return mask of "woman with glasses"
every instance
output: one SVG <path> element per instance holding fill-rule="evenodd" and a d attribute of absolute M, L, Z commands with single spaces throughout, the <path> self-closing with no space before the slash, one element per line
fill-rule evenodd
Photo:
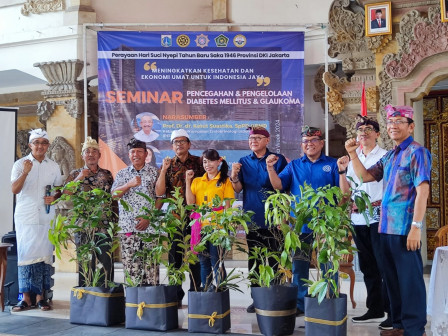
<path fill-rule="evenodd" d="M 190 170 L 186 172 L 186 196 L 187 204 L 192 204 L 201 205 L 206 204 L 213 207 L 213 199 L 217 196 L 222 200 L 234 198 L 234 192 L 230 181 L 228 177 L 228 172 L 229 168 L 227 163 L 219 154 L 215 149 L 208 149 L 202 153 L 202 160 L 205 173 L 202 177 L 198 177 L 193 180 L 194 172 Z M 226 276 L 224 264 L 219 265 L 220 256 L 224 251 L 208 242 L 205 251 L 199 255 L 201 270 L 201 280 L 203 287 L 210 287 L 211 281 L 212 267 L 217 286 Z M 214 211 L 221 211 L 230 207 L 230 201 L 227 200 L 221 203 L 221 208 L 214 209 Z M 211 223 L 202 223 L 203 227 Z"/>

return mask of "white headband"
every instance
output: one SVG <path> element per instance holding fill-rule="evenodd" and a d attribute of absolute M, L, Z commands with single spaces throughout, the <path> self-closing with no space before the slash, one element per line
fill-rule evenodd
<path fill-rule="evenodd" d="M 48 135 L 46 131 L 41 129 L 34 129 L 29 132 L 30 136 L 29 139 L 29 143 L 30 143 L 35 139 L 40 138 L 44 138 L 48 140 L 50 140 L 49 139 Z"/>

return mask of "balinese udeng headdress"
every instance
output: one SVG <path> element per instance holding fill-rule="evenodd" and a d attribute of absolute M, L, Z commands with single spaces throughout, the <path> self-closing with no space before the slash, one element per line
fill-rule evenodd
<path fill-rule="evenodd" d="M 48 135 L 46 131 L 41 129 L 34 129 L 29 132 L 30 136 L 29 137 L 29 143 L 30 143 L 35 139 L 40 138 L 44 138 L 48 140 L 50 140 L 49 139 Z"/>
<path fill-rule="evenodd" d="M 389 104 L 385 106 L 385 110 L 387 113 L 387 118 L 394 117 L 405 117 L 411 119 L 413 119 L 413 114 L 414 112 L 412 107 L 408 106 L 393 106 Z"/>
<path fill-rule="evenodd" d="M 379 124 L 378 122 L 366 116 L 361 116 L 359 113 L 356 125 L 356 129 L 357 129 L 361 126 L 365 126 L 369 125 L 373 127 L 374 128 L 376 132 L 378 132 L 380 131 Z"/>
<path fill-rule="evenodd" d="M 138 140 L 134 138 L 131 138 L 131 139 L 127 145 L 129 151 L 130 150 L 136 148 L 141 148 L 146 150 L 146 143 L 142 141 Z"/>
<path fill-rule="evenodd" d="M 82 148 L 81 152 L 83 153 L 86 149 L 91 148 L 98 149 L 99 151 L 99 146 L 96 140 L 91 138 L 92 137 L 88 136 L 85 141 L 82 145 Z"/>
<path fill-rule="evenodd" d="M 246 129 L 249 130 L 249 135 L 257 134 L 262 135 L 269 138 L 270 137 L 270 133 L 268 132 L 266 128 L 259 126 L 251 126 Z"/>
<path fill-rule="evenodd" d="M 311 127 L 307 125 L 302 126 L 301 135 L 303 137 L 307 136 L 308 137 L 313 136 L 317 136 L 323 139 L 323 135 L 322 131 L 318 128 L 314 127 Z"/>

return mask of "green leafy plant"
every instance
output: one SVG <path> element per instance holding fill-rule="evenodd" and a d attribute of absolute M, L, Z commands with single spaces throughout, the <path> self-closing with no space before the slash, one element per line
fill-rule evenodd
<path fill-rule="evenodd" d="M 190 272 L 190 265 L 198 262 L 198 257 L 190 248 L 190 235 L 184 232 L 190 221 L 188 215 L 194 206 L 185 206 L 183 196 L 181 195 L 180 188 L 176 188 L 171 198 L 166 199 L 161 202 L 168 204 L 165 211 L 160 210 L 155 207 L 155 201 L 145 194 L 141 193 L 137 193 L 151 204 L 149 207 L 143 207 L 141 217 L 149 221 L 150 232 L 141 233 L 139 234 L 144 242 L 153 242 L 154 247 L 150 249 L 143 249 L 137 252 L 134 257 L 142 258 L 144 264 L 150 267 L 157 267 L 163 264 L 167 270 L 166 274 L 169 285 L 181 285 L 185 280 L 185 273 Z M 174 242 L 177 242 L 179 247 L 182 249 L 183 263 L 178 269 L 165 258 L 169 253 Z M 141 281 L 137 281 L 133 282 L 129 276 L 125 276 L 126 282 L 129 286 L 135 286 L 142 285 Z M 136 279 L 143 279 L 142 275 Z"/>
<path fill-rule="evenodd" d="M 56 203 L 63 201 L 71 205 L 66 216 L 60 214 L 52 221 L 48 236 L 49 240 L 55 247 L 55 253 L 57 258 L 61 259 L 62 249 L 67 249 L 70 242 L 76 245 L 75 239 L 78 239 L 76 250 L 76 256 L 69 261 L 78 261 L 80 266 L 79 272 L 83 275 L 87 287 L 98 287 L 101 279 L 104 278 L 105 287 L 114 287 L 115 285 L 110 280 L 112 275 L 107 273 L 101 266 L 98 260 L 98 256 L 102 253 L 107 253 L 112 261 L 112 255 L 119 245 L 117 234 L 119 227 L 116 220 L 118 218 L 114 212 L 113 199 L 110 193 L 100 189 L 95 189 L 88 191 L 83 191 L 81 187 L 81 181 L 76 182 L 70 182 L 61 188 L 62 194 Z M 93 262 L 93 272 L 91 266 Z"/>
<path fill-rule="evenodd" d="M 201 242 L 193 249 L 197 252 L 204 252 L 207 241 L 218 249 L 218 258 L 217 265 L 212 265 L 212 269 L 211 274 L 207 277 L 215 280 L 216 286 L 215 291 L 221 291 L 228 288 L 229 289 L 240 291 L 238 283 L 243 281 L 242 274 L 236 274 L 233 268 L 225 277 L 225 271 L 223 265 L 224 260 L 236 242 L 237 231 L 242 228 L 247 234 L 248 230 L 247 223 L 250 223 L 253 212 L 250 211 L 246 212 L 241 209 L 232 207 L 235 199 L 226 199 L 222 200 L 217 195 L 213 198 L 211 206 L 205 204 L 197 208 L 196 212 L 201 214 L 201 221 L 211 223 L 202 227 L 201 232 Z M 207 281 L 207 284 L 203 284 L 204 286 L 203 290 L 207 292 L 212 281 Z M 226 209 L 222 207 L 222 203 L 230 200 L 230 207 Z M 214 266 L 218 266 L 218 271 L 217 280 L 214 270 Z M 197 220 L 194 218 L 191 225 Z"/>
<path fill-rule="evenodd" d="M 342 193 L 341 189 L 335 186 L 331 187 L 329 185 L 315 189 L 306 184 L 301 189 L 301 197 L 296 203 L 294 208 L 295 222 L 300 225 L 306 223 L 313 232 L 313 239 L 312 248 L 316 254 L 316 277 L 312 280 L 305 280 L 309 287 L 309 294 L 314 297 L 317 297 L 319 304 L 325 298 L 339 297 L 339 285 L 335 279 L 340 263 L 347 254 L 353 254 L 356 249 L 352 245 L 348 235 L 353 235 L 353 228 L 350 215 L 351 202 L 347 202 L 348 195 Z M 356 188 L 353 192 L 355 196 L 355 202 L 360 205 L 359 209 L 365 212 L 368 208 L 371 212 L 371 206 L 366 193 Z"/>
<path fill-rule="evenodd" d="M 269 196 L 265 202 L 265 218 L 274 237 L 277 241 L 280 248 L 279 252 L 270 250 L 266 247 L 258 247 L 251 250 L 249 257 L 254 260 L 254 264 L 251 270 L 249 270 L 249 279 L 251 283 L 263 287 L 269 287 L 273 284 L 284 284 L 290 281 L 292 277 L 293 258 L 297 249 L 301 247 L 301 242 L 299 238 L 302 225 L 298 223 L 290 225 L 295 220 L 291 215 L 291 210 L 294 206 L 296 200 L 294 196 L 276 191 Z"/>

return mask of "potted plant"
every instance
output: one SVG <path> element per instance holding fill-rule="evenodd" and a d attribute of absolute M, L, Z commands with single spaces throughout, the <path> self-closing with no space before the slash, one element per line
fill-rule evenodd
<path fill-rule="evenodd" d="M 340 263 L 346 254 L 353 254 L 355 249 L 351 244 L 349 236 L 353 231 L 350 215 L 350 203 L 339 187 L 326 186 L 315 189 L 306 184 L 301 190 L 301 196 L 294 206 L 295 223 L 299 226 L 306 222 L 313 233 L 312 249 L 316 252 L 316 277 L 312 280 L 306 280 L 309 287 L 309 296 L 305 297 L 305 327 L 306 335 L 346 335 L 347 331 L 346 321 L 347 317 L 347 296 L 339 291 L 340 287 L 337 279 L 337 275 Z M 364 191 L 352 190 L 359 211 L 365 212 L 368 208 L 371 212 L 371 206 L 367 195 Z"/>
<path fill-rule="evenodd" d="M 184 229 L 189 222 L 188 213 L 189 207 L 183 205 L 183 199 L 178 187 L 173 193 L 173 197 L 162 201 L 167 204 L 166 211 L 158 210 L 155 206 L 155 202 L 145 194 L 138 193 L 153 205 L 149 208 L 142 208 L 142 218 L 147 219 L 151 228 L 150 232 L 140 234 L 144 242 L 153 242 L 155 247 L 150 249 L 144 248 L 134 256 L 143 259 L 145 265 L 155 268 L 162 264 L 166 267 L 167 285 L 146 285 L 139 282 L 133 283 L 130 278 L 126 275 L 126 328 L 160 331 L 166 331 L 178 328 L 177 295 L 177 289 L 185 280 L 185 273 L 190 271 L 189 264 L 197 262 L 197 257 L 189 248 L 189 235 L 183 235 Z M 184 248 L 183 255 L 184 262 L 180 268 L 175 268 L 165 257 L 169 252 L 174 241 L 180 239 L 180 245 Z"/>
<path fill-rule="evenodd" d="M 198 287 L 196 291 L 190 291 L 188 299 L 188 331 L 221 334 L 230 329 L 230 304 L 229 289 L 241 291 L 238 287 L 238 280 L 242 281 L 242 275 L 236 274 L 234 268 L 227 275 L 223 263 L 226 256 L 231 249 L 236 240 L 237 229 L 241 227 L 247 232 L 247 224 L 250 220 L 251 212 L 246 213 L 241 209 L 230 207 L 226 209 L 222 207 L 223 201 L 216 195 L 211 206 L 205 205 L 200 206 L 192 215 L 193 221 L 193 225 L 198 221 L 213 223 L 202 227 L 201 232 L 201 240 L 194 248 L 195 252 L 204 252 L 207 241 L 218 249 L 218 259 L 216 265 L 212 265 L 211 271 L 207 278 L 213 279 L 215 284 L 211 281 L 207 281 L 202 287 Z M 234 200 L 230 200 L 232 206 Z M 213 269 L 217 267 L 217 272 Z"/>
<path fill-rule="evenodd" d="M 67 249 L 69 241 L 76 245 L 76 257 L 71 259 L 79 262 L 79 272 L 84 277 L 85 287 L 72 288 L 73 294 L 70 301 L 70 323 L 106 326 L 122 323 L 124 319 L 124 293 L 123 286 L 111 282 L 112 274 L 107 274 L 98 260 L 99 253 L 107 253 L 112 260 L 112 254 L 119 244 L 116 235 L 119 229 L 113 209 L 113 200 L 111 194 L 101 189 L 95 189 L 88 191 L 83 191 L 79 181 L 69 183 L 61 188 L 63 193 L 57 202 L 65 201 L 71 204 L 66 216 L 59 215 L 52 221 L 48 236 L 50 241 L 55 247 L 56 257 L 61 258 L 61 252 L 63 248 Z M 74 243 L 78 237 L 78 243 Z"/>
<path fill-rule="evenodd" d="M 289 224 L 294 220 L 291 216 L 291 210 L 295 201 L 295 197 L 278 191 L 269 196 L 265 203 L 265 217 L 281 250 L 270 250 L 266 247 L 257 247 L 252 250 L 249 258 L 255 259 L 254 265 L 249 272 L 249 279 L 252 285 L 252 293 L 257 320 L 261 333 L 268 336 L 275 335 L 289 335 L 293 333 L 295 327 L 297 287 L 291 283 L 293 259 L 295 252 L 301 245 L 298 234 L 302 228 Z"/>

